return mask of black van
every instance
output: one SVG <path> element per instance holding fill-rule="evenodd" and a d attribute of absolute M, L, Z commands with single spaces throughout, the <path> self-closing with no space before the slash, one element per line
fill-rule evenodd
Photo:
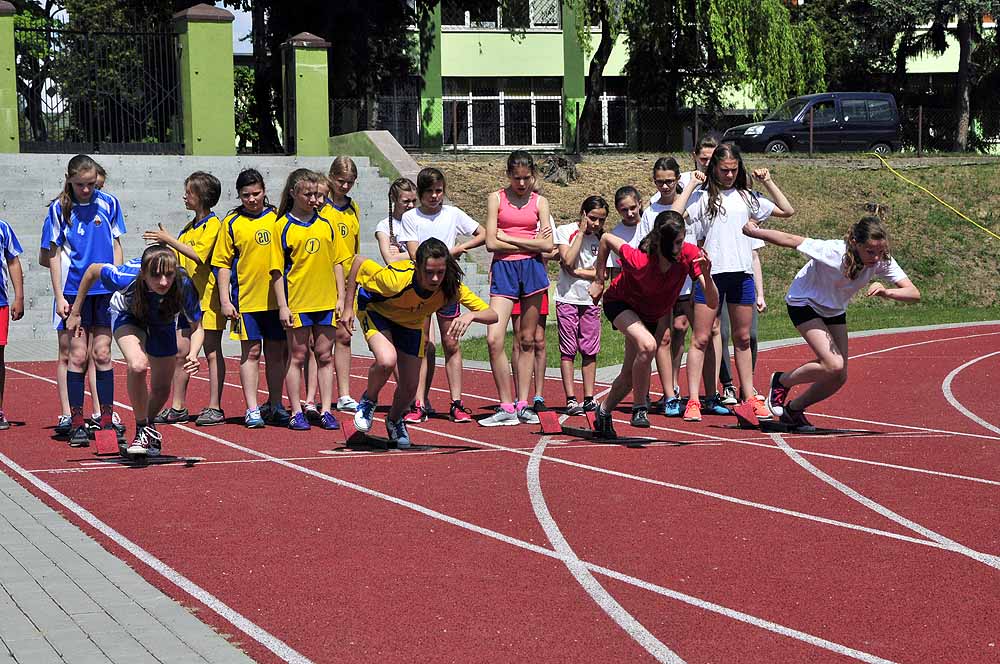
<path fill-rule="evenodd" d="M 809 116 L 812 109 L 813 121 L 813 145 L 815 151 L 873 151 L 882 155 L 901 148 L 899 115 L 895 100 L 891 94 L 858 92 L 834 92 L 801 96 L 789 100 L 762 121 L 733 127 L 726 131 L 722 140 L 734 142 L 744 151 L 764 151 L 778 153 L 793 151 L 809 151 Z"/>

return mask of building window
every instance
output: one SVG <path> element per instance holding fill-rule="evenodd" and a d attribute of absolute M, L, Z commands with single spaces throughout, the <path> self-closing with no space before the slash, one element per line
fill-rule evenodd
<path fill-rule="evenodd" d="M 516 30 L 549 29 L 559 29 L 561 22 L 561 7 L 560 0 L 514 0 L 508 3 L 506 9 L 501 9 L 499 3 L 473 0 L 441 0 L 442 29 Z"/>
<path fill-rule="evenodd" d="M 519 147 L 523 146 L 554 147 L 562 144 L 562 100 L 559 79 L 539 78 L 445 78 L 444 83 L 444 142 L 447 146 L 456 144 L 466 148 Z"/>

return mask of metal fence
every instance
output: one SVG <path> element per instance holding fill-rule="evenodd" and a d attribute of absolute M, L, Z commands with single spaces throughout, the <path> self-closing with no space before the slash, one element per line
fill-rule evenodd
<path fill-rule="evenodd" d="M 183 135 L 179 73 L 179 45 L 177 35 L 171 32 L 92 32 L 47 28 L 16 28 L 15 33 L 16 66 L 21 150 L 27 152 L 183 153 Z"/>

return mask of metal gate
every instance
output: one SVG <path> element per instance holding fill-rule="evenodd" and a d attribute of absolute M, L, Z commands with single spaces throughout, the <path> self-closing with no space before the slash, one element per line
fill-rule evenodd
<path fill-rule="evenodd" d="M 45 28 L 16 28 L 15 35 L 17 84 L 21 151 L 26 152 L 72 153 L 76 152 L 169 154 L 183 152 L 183 134 L 179 63 L 180 50 L 178 36 L 172 32 L 91 32 Z"/>

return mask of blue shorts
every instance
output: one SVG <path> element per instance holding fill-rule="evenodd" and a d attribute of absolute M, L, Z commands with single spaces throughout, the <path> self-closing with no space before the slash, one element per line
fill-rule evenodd
<path fill-rule="evenodd" d="M 85 329 L 96 327 L 111 327 L 111 315 L 110 310 L 111 294 L 97 294 L 93 295 L 87 295 L 81 307 L 81 326 Z M 76 294 L 64 296 L 69 304 L 74 305 L 76 298 Z M 60 320 L 57 330 L 65 330 L 65 320 Z"/>
<path fill-rule="evenodd" d="M 238 318 L 231 323 L 231 338 L 243 341 L 259 341 L 263 340 L 276 341 L 286 341 L 285 329 L 281 323 L 276 310 L 244 313 L 240 314 Z"/>
<path fill-rule="evenodd" d="M 333 326 L 335 323 L 335 312 L 332 310 L 325 310 L 312 312 L 292 313 L 292 327 L 296 328 L 316 326 Z"/>
<path fill-rule="evenodd" d="M 446 304 L 439 308 L 436 313 L 440 317 L 446 319 L 456 319 L 460 314 L 460 306 L 458 302 Z"/>
<path fill-rule="evenodd" d="M 711 275 L 719 293 L 719 307 L 724 303 L 742 305 L 753 305 L 756 301 L 755 281 L 752 275 L 744 272 L 729 272 Z M 706 304 L 704 293 L 698 281 L 694 283 L 694 302 L 701 304 Z"/>
<path fill-rule="evenodd" d="M 424 329 L 415 329 L 404 327 L 373 311 L 361 310 L 358 314 L 359 325 L 367 340 L 377 333 L 388 334 L 396 350 L 415 357 L 424 357 Z"/>
<path fill-rule="evenodd" d="M 494 260 L 490 269 L 490 295 L 516 300 L 548 290 L 549 284 L 548 276 L 544 263 L 534 258 L 512 260 Z"/>
<path fill-rule="evenodd" d="M 177 328 L 174 323 L 170 323 L 151 325 L 141 323 L 128 312 L 122 312 L 115 317 L 112 326 L 115 332 L 123 326 L 132 326 L 146 333 L 146 338 L 144 346 L 145 351 L 148 356 L 158 358 L 175 356 L 178 351 L 176 332 Z"/>

